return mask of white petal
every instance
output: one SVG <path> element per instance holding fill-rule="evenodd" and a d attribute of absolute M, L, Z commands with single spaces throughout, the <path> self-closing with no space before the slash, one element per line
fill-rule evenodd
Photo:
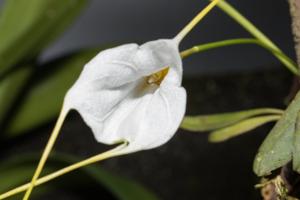
<path fill-rule="evenodd" d="M 89 62 L 85 66 L 78 80 L 76 81 L 75 86 L 78 85 L 89 84 L 88 89 L 94 88 L 101 89 L 117 87 L 126 83 L 136 80 L 138 75 L 137 68 L 134 62 L 132 62 L 139 47 L 135 44 L 127 44 L 102 51 Z"/>
<path fill-rule="evenodd" d="M 186 93 L 184 88 L 180 87 L 162 87 L 157 90 L 149 101 L 149 104 L 145 107 L 144 116 L 142 119 L 137 118 L 135 119 L 140 121 L 140 128 L 136 138 L 129 145 L 129 152 L 145 149 L 149 149 L 157 147 L 164 144 L 171 139 L 178 129 L 183 118 L 185 113 L 186 103 Z M 123 124 L 128 124 L 129 120 L 123 122 Z M 138 113 L 138 108 L 133 112 Z M 122 129 L 120 127 L 120 132 Z"/>
<path fill-rule="evenodd" d="M 162 40 L 159 40 L 148 42 L 140 46 L 139 50 L 136 52 L 136 56 L 134 58 L 134 62 L 136 66 L 138 66 L 139 69 L 143 75 L 149 75 L 160 70 L 165 67 L 170 67 L 182 71 L 182 63 L 180 55 L 177 44 L 172 40 L 160 39 Z"/>
<path fill-rule="evenodd" d="M 67 101 L 66 105 L 67 109 L 76 109 L 82 117 L 86 123 L 92 130 L 96 138 L 100 133 L 102 137 L 103 136 L 100 142 L 107 144 L 113 144 L 121 140 L 117 140 L 117 141 L 109 136 L 105 138 L 105 136 L 103 133 L 103 124 L 106 119 L 113 113 L 114 113 L 118 106 L 127 96 L 131 94 L 132 90 L 136 87 L 137 82 L 132 82 L 134 83 L 129 83 L 118 88 L 106 90 L 99 90 L 101 91 L 96 90 L 92 92 L 78 92 L 78 90 L 73 90 L 68 93 L 67 99 L 71 99 L 71 101 Z"/>
<path fill-rule="evenodd" d="M 186 104 L 186 93 L 184 88 L 174 86 L 158 87 L 153 85 L 152 87 L 148 87 L 146 90 L 135 93 L 135 95 L 130 96 L 119 104 L 117 109 L 104 121 L 104 128 L 102 133 L 96 134 L 96 137 L 99 142 L 110 140 L 115 141 L 127 140 L 129 144 L 128 148 L 125 150 L 127 153 L 145 149 L 149 149 L 157 147 L 165 143 L 174 135 L 180 124 L 184 116 Z"/>
<path fill-rule="evenodd" d="M 97 140 L 102 143 L 111 144 L 118 142 L 121 140 L 126 140 L 130 142 L 128 151 L 134 151 L 145 149 L 153 148 L 166 142 L 176 131 L 184 115 L 186 99 L 186 95 L 185 90 L 181 87 L 182 67 L 180 55 L 176 44 L 171 40 L 156 40 L 137 47 L 136 43 L 124 45 L 101 52 L 85 66 L 79 78 L 73 86 L 68 92 L 65 98 L 65 103 L 66 109 L 76 109 L 81 115 L 88 126 L 90 126 Z M 147 86 L 145 77 L 154 73 L 162 69 L 167 66 L 170 67 L 169 72 L 161 84 L 159 88 L 155 86 L 151 87 Z"/>

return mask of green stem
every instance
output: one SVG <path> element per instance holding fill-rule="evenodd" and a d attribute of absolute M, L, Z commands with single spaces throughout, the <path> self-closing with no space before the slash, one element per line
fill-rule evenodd
<path fill-rule="evenodd" d="M 251 34 L 266 46 L 270 48 L 275 50 L 281 53 L 274 54 L 291 72 L 298 76 L 299 76 L 299 71 L 296 63 L 290 59 L 286 59 L 287 57 L 275 44 L 248 20 L 240 13 L 237 10 L 224 0 L 219 2 L 217 6 L 221 9 L 243 27 Z M 281 55 L 285 55 L 284 57 Z"/>
<path fill-rule="evenodd" d="M 184 58 L 193 54 L 208 50 L 222 47 L 235 45 L 246 44 L 255 44 L 260 46 L 268 50 L 275 56 L 278 58 L 279 57 L 283 59 L 287 62 L 291 63 L 294 62 L 281 51 L 276 50 L 278 49 L 271 48 L 260 41 L 256 39 L 250 38 L 238 38 L 236 39 L 230 39 L 221 41 L 213 42 L 195 46 L 182 52 L 181 53 L 181 57 Z"/>

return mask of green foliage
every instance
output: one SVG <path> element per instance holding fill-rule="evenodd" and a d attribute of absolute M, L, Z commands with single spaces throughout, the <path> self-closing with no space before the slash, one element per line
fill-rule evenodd
<path fill-rule="evenodd" d="M 299 167 L 300 144 L 299 135 L 299 118 L 298 118 L 300 107 L 300 91 L 288 107 L 284 113 L 282 117 L 276 124 L 268 135 L 259 149 L 254 162 L 254 171 L 258 176 L 262 176 L 270 174 L 272 170 L 274 170 L 284 165 L 293 159 L 293 168 L 299 172 Z"/>
<path fill-rule="evenodd" d="M 54 183 L 48 183 L 42 186 L 37 186 L 34 192 L 35 197 L 42 195 L 49 194 L 55 187 L 59 186 L 59 188 L 69 190 L 73 188 L 79 188 L 81 189 L 90 187 L 91 185 L 95 185 L 100 188 L 103 187 L 112 193 L 117 199 L 124 200 L 158 200 L 158 197 L 136 182 L 124 177 L 118 176 L 103 169 L 95 165 L 82 168 L 75 174 L 71 174 L 71 178 L 62 177 Z M 1 176 L 0 193 L 5 192 L 30 180 L 33 172 L 34 172 L 39 156 L 37 155 L 17 155 L 15 158 L 0 164 L 0 178 Z M 59 154 L 54 154 L 49 160 L 43 171 L 47 174 L 52 172 L 62 167 L 79 161 L 78 159 L 67 155 Z M 20 199 L 20 196 L 16 196 L 10 199 Z M 101 199 L 101 192 L 98 197 Z"/>
<path fill-rule="evenodd" d="M 0 80 L 0 121 L 2 121 L 11 105 L 14 100 L 19 93 L 20 89 L 22 88 L 24 84 L 31 74 L 32 68 L 25 66 L 12 72 L 9 76 L 4 78 L 5 79 Z"/>
<path fill-rule="evenodd" d="M 84 6 L 86 2 L 86 0 L 29 0 L 7 0 L 1 13 L 0 18 L 0 74 L 17 64 L 22 60 L 27 61 L 34 58 L 47 45 L 70 24 Z"/>
<path fill-rule="evenodd" d="M 47 68 L 47 67 L 56 68 L 57 70 L 53 73 L 47 77 L 42 79 L 38 82 L 32 87 L 27 95 L 24 99 L 20 108 L 9 125 L 8 128 L 8 133 L 7 137 L 12 137 L 31 129 L 51 120 L 56 117 L 60 110 L 62 106 L 64 97 L 67 91 L 73 84 L 78 77 L 83 67 L 90 59 L 96 55 L 99 50 L 89 50 L 74 54 L 70 56 L 56 61 L 49 64 L 47 64 L 51 66 L 40 66 Z"/>
<path fill-rule="evenodd" d="M 40 52 L 44 48 L 60 34 L 73 20 L 86 3 L 86 0 L 68 0 L 64 1 L 56 0 L 7 0 L 0 14 L 0 76 L 3 80 L 0 80 L 0 100 L 1 104 L 0 109 L 0 121 L 2 121 L 5 116 L 20 92 L 31 73 L 35 65 L 31 63 L 31 59 L 35 58 Z M 24 66 L 11 72 L 7 76 L 3 77 L 3 73 L 17 65 Z M 19 63 L 29 63 L 24 65 Z M 22 14 L 20 18 L 20 13 Z"/>
<path fill-rule="evenodd" d="M 252 130 L 266 123 L 279 120 L 281 116 L 279 115 L 267 115 L 269 116 L 264 116 L 256 117 L 244 120 L 240 122 L 230 126 L 214 131 L 209 135 L 209 141 L 214 142 L 222 142 L 231 138 L 242 134 Z"/>
<path fill-rule="evenodd" d="M 271 114 L 282 114 L 282 110 L 269 108 L 261 108 L 259 109 L 254 109 L 243 111 L 226 113 L 218 114 L 207 115 L 191 116 L 186 116 L 183 121 L 181 125 L 181 128 L 191 131 L 209 131 L 225 127 L 236 123 L 248 118 L 260 115 Z"/>

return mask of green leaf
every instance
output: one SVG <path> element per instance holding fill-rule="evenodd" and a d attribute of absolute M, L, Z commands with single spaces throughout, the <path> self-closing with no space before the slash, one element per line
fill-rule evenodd
<path fill-rule="evenodd" d="M 99 50 L 90 50 L 84 52 L 75 54 L 66 58 L 47 64 L 51 66 L 40 66 L 43 68 L 55 68 L 59 70 L 57 70 L 49 76 L 39 82 L 32 88 L 30 90 L 28 94 L 23 101 L 20 108 L 8 126 L 6 137 L 10 137 L 15 136 L 25 131 L 27 131 L 49 121 L 56 117 L 60 110 L 62 106 L 64 97 L 68 89 L 71 87 L 78 77 L 83 67 L 90 59 L 96 55 Z"/>
<path fill-rule="evenodd" d="M 84 188 L 90 186 L 85 184 L 87 180 L 92 181 L 92 183 L 104 187 L 112 193 L 117 199 L 124 200 L 158 200 L 158 197 L 138 183 L 130 179 L 113 174 L 95 165 L 94 166 L 90 166 L 79 169 L 76 173 L 70 174 L 70 176 L 65 176 L 58 178 L 64 182 L 46 183 L 41 186 L 37 186 L 34 190 L 34 195 L 40 195 L 47 192 L 51 192 L 52 187 L 59 183 L 59 188 L 70 189 L 70 186 Z M 0 192 L 2 193 L 29 181 L 36 167 L 39 156 L 35 155 L 19 155 L 14 158 L 0 165 L 0 179 L 1 177 Z M 43 170 L 43 174 L 47 174 L 59 169 L 62 167 L 79 161 L 78 159 L 68 155 L 60 154 L 55 154 L 47 160 L 47 164 Z"/>
<path fill-rule="evenodd" d="M 271 115 L 267 116 L 263 116 L 247 119 L 228 127 L 214 131 L 209 136 L 209 141 L 212 142 L 221 142 L 240 135 L 244 133 L 252 130 L 266 123 L 279 120 L 282 117 L 279 115 Z"/>
<path fill-rule="evenodd" d="M 294 136 L 293 141 L 293 169 L 299 173 L 300 173 L 300 113 L 298 110 L 298 113 L 296 123 L 296 127 Z"/>
<path fill-rule="evenodd" d="M 264 141 L 260 147 L 254 161 L 254 171 L 258 176 L 262 176 L 270 174 L 274 170 L 284 165 L 289 162 L 292 158 L 295 135 L 295 130 L 298 113 L 300 109 L 300 93 L 299 91 L 295 98 L 290 104 L 284 113 L 282 117 L 276 124 Z"/>
<path fill-rule="evenodd" d="M 259 115 L 268 114 L 282 114 L 282 110 L 269 108 L 261 108 L 259 109 L 253 109 L 244 111 L 234 112 L 219 114 L 208 115 L 190 116 L 186 116 L 183 121 L 181 125 L 181 128 L 191 131 L 208 131 L 217 129 L 225 127 L 236 123 L 244 119 L 252 117 Z"/>
<path fill-rule="evenodd" d="M 18 0 L 7 0 L 4 5 L 0 17 L 0 74 L 7 70 L 18 63 L 22 60 L 28 60 L 34 58 L 40 51 L 63 31 L 73 20 L 86 3 L 86 0 Z"/>
<path fill-rule="evenodd" d="M 0 81 L 0 121 L 1 123 L 7 113 L 7 111 L 11 108 L 11 104 L 14 102 L 16 97 L 19 93 L 24 84 L 28 79 L 32 71 L 32 68 L 25 66 L 12 72 L 11 74 Z"/>

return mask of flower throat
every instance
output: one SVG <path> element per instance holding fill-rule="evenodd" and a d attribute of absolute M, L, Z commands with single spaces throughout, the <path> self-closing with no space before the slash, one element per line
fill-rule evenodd
<path fill-rule="evenodd" d="M 149 84 L 153 84 L 160 85 L 163 80 L 168 73 L 169 69 L 169 67 L 163 69 L 162 70 L 155 73 L 147 77 L 147 83 Z"/>

